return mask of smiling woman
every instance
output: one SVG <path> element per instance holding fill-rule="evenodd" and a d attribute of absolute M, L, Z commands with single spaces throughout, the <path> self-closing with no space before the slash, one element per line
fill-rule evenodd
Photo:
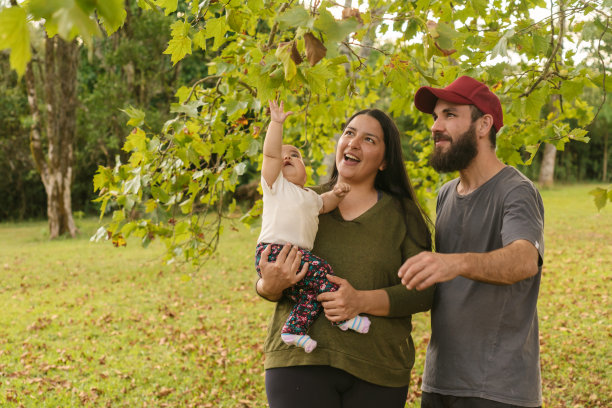
<path fill-rule="evenodd" d="M 347 184 L 351 187 L 335 209 L 319 216 L 318 230 L 312 253 L 326 260 L 333 268 L 335 276 L 328 276 L 330 282 L 337 285 L 337 290 L 324 289 L 315 300 L 322 305 L 326 319 L 318 318 L 310 325 L 309 334 L 318 343 L 307 353 L 288 345 L 280 338 L 285 330 L 283 326 L 294 309 L 294 301 L 281 294 L 305 273 L 298 272 L 299 256 L 286 250 L 274 261 L 259 263 L 261 278 L 257 285 L 258 294 L 278 302 L 265 345 L 266 390 L 270 407 L 367 407 L 371 406 L 404 407 L 414 359 L 414 346 L 411 338 L 412 314 L 427 310 L 431 307 L 433 289 L 418 292 L 405 290 L 396 274 L 402 262 L 418 252 L 431 249 L 431 237 L 424 217 L 418 206 L 404 166 L 397 127 L 385 113 L 374 108 L 358 112 L 348 120 L 337 145 L 335 165 L 330 181 L 319 191 L 333 191 L 340 185 Z M 370 330 L 345 332 L 336 329 L 333 325 L 360 317 L 368 318 L 372 325 Z M 307 348 L 310 337 L 304 341 Z"/>

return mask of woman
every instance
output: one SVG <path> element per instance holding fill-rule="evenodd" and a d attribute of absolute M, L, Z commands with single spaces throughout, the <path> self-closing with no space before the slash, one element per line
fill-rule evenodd
<path fill-rule="evenodd" d="M 263 251 L 260 263 L 261 277 L 255 286 L 259 295 L 278 302 L 265 345 L 266 391 L 271 408 L 298 407 L 404 407 L 414 356 L 414 347 L 411 335 L 411 314 L 431 309 L 433 288 L 422 292 L 408 291 L 401 284 L 397 272 L 404 260 L 417 253 L 431 249 L 431 236 L 405 171 L 401 150 L 399 132 L 393 121 L 381 110 L 371 109 L 358 112 L 349 119 L 338 142 L 334 169 L 330 182 L 322 188 L 327 191 L 338 182 L 348 183 L 352 188 L 335 210 L 320 217 L 316 241 L 312 252 L 328 261 L 337 274 L 328 279 L 339 286 L 339 290 L 318 295 L 327 319 L 317 319 L 310 329 L 312 337 L 319 339 L 318 347 L 310 354 L 281 343 L 279 333 L 292 306 L 291 302 L 282 297 L 282 291 L 303 278 L 305 267 L 300 268 L 300 255 L 295 247 L 285 246 L 274 263 L 267 261 L 267 252 Z M 329 322 L 347 320 L 359 314 L 367 314 L 372 319 L 369 334 L 337 331 Z"/>

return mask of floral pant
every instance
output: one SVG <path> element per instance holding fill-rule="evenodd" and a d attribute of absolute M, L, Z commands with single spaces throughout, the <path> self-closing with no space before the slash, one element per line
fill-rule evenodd
<path fill-rule="evenodd" d="M 282 293 L 296 303 L 280 333 L 300 334 L 301 335 L 306 334 L 309 328 L 323 309 L 321 303 L 316 300 L 316 297 L 323 292 L 333 292 L 337 290 L 338 286 L 330 282 L 325 275 L 334 273 L 331 266 L 324 260 L 314 255 L 309 251 L 299 248 L 302 255 L 300 269 L 305 262 L 309 263 L 308 270 L 304 278 L 293 286 L 287 289 Z M 269 245 L 271 246 L 271 251 L 267 261 L 274 262 L 284 245 L 274 244 L 258 243 L 256 250 L 256 255 L 255 266 L 260 277 L 261 275 L 259 265 L 261 254 L 265 248 Z"/>

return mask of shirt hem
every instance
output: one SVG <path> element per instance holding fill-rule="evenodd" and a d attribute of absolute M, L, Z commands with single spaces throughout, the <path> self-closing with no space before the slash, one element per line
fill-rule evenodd
<path fill-rule="evenodd" d="M 427 392 L 460 397 L 471 397 L 487 399 L 506 404 L 515 405 L 523 407 L 538 407 L 542 406 L 542 400 L 520 400 L 509 398 L 505 396 L 495 395 L 484 391 L 462 390 L 455 390 L 441 389 L 422 384 L 421 390 Z"/>
<path fill-rule="evenodd" d="M 389 387 L 400 387 L 409 385 L 412 367 L 405 369 L 397 369 L 389 367 L 381 367 L 379 363 L 363 360 L 339 351 L 335 350 L 317 347 L 312 353 L 306 353 L 302 351 L 302 355 L 296 354 L 293 349 L 270 351 L 266 352 L 264 367 L 266 369 L 284 367 L 311 365 L 322 365 L 329 366 L 343 370 L 363 380 L 377 385 Z"/>

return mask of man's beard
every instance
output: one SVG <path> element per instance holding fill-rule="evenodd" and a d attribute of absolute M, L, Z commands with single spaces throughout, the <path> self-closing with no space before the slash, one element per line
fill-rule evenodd
<path fill-rule="evenodd" d="M 434 151 L 430 159 L 429 163 L 437 172 L 451 172 L 466 169 L 477 154 L 477 142 L 474 123 L 472 123 L 469 129 L 461 135 L 455 141 L 451 141 L 447 151 L 443 151 L 442 148 L 434 147 Z M 434 135 L 434 140 L 438 137 L 446 137 L 444 136 Z"/>

